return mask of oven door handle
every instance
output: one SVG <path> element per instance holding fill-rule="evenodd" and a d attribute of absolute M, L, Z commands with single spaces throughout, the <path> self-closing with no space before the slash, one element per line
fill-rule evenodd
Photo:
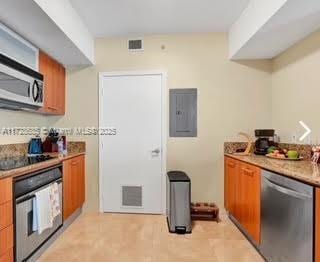
<path fill-rule="evenodd" d="M 16 203 L 17 205 L 21 203 L 29 200 L 36 197 L 35 194 L 31 194 L 33 195 L 28 195 L 24 197 L 19 199 L 20 200 L 16 200 Z"/>
<path fill-rule="evenodd" d="M 27 195 L 24 197 L 19 198 L 21 199 L 16 200 L 16 204 L 20 204 L 21 203 L 29 200 L 36 197 L 34 193 L 32 194 Z M 59 179 L 53 182 L 54 183 L 58 183 L 58 184 L 62 183 L 62 178 Z"/>

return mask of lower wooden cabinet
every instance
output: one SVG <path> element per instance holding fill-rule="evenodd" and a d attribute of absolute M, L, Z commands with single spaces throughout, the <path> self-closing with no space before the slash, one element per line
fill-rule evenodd
<path fill-rule="evenodd" d="M 12 224 L 13 224 L 13 204 L 11 199 L 10 201 L 9 201 L 5 203 L 0 205 L 0 230 L 4 229 L 5 228 Z"/>
<path fill-rule="evenodd" d="M 6 254 L 12 247 L 13 249 L 13 243 L 14 239 L 13 234 L 13 225 L 10 225 L 10 226 L 0 231 L 0 256 L 2 256 Z"/>
<path fill-rule="evenodd" d="M 85 156 L 81 155 L 67 160 L 63 162 L 63 216 L 64 220 L 71 216 L 72 214 L 84 204 L 85 200 Z"/>
<path fill-rule="evenodd" d="M 261 193 L 261 172 L 260 168 L 251 165 L 228 157 L 225 157 L 225 208 L 242 226 L 254 241 L 258 244 L 260 243 L 261 220 L 261 209 L 260 205 Z"/>
<path fill-rule="evenodd" d="M 239 162 L 233 159 L 229 158 L 225 158 L 225 170 L 224 197 L 225 206 L 226 210 L 234 216 L 236 215 L 236 200 L 237 180 L 238 176 L 237 175 L 239 168 Z"/>
<path fill-rule="evenodd" d="M 0 257 L 0 262 L 13 262 L 14 260 L 14 253 L 13 248 L 10 248 L 6 253 L 1 256 Z"/>
<path fill-rule="evenodd" d="M 315 193 L 315 260 L 313 261 L 317 262 L 320 262 L 320 188 L 316 188 Z"/>
<path fill-rule="evenodd" d="M 14 261 L 13 252 L 14 241 L 13 218 L 13 212 L 12 189 L 12 178 L 5 178 L 0 180 L 0 262 L 10 262 Z"/>
<path fill-rule="evenodd" d="M 2 204 L 12 200 L 12 178 L 3 178 L 5 179 L 0 179 L 0 204 Z"/>
<path fill-rule="evenodd" d="M 240 188 L 237 197 L 240 201 L 240 214 L 239 221 L 252 238 L 259 244 L 260 242 L 261 213 L 260 212 L 261 208 L 260 204 L 261 200 L 261 173 L 260 168 L 244 163 L 240 163 L 239 174 L 239 184 Z"/>

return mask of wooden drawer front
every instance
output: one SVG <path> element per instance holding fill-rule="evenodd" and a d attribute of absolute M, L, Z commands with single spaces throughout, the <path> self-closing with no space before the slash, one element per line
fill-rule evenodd
<path fill-rule="evenodd" d="M 1 230 L 7 227 L 12 224 L 13 224 L 13 208 L 12 206 L 13 204 L 11 200 L 5 203 L 0 205 L 0 230 Z"/>
<path fill-rule="evenodd" d="M 0 231 L 0 256 L 5 255 L 5 253 L 12 248 L 13 248 L 13 225 L 10 226 Z"/>
<path fill-rule="evenodd" d="M 0 179 L 0 205 L 5 203 L 11 200 L 12 200 L 12 179 L 10 178 L 6 178 L 8 179 Z"/>
<path fill-rule="evenodd" d="M 0 257 L 0 262 L 12 262 L 14 261 L 13 248 L 12 248 L 8 250 L 5 254 Z"/>

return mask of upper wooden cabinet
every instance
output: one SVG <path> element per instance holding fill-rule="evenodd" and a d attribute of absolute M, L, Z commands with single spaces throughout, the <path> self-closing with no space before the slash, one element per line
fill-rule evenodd
<path fill-rule="evenodd" d="M 63 210 L 63 214 L 64 220 L 71 216 L 77 209 L 81 208 L 85 201 L 85 156 L 81 155 L 65 161 L 63 163 Z"/>
<path fill-rule="evenodd" d="M 242 227 L 258 245 L 260 243 L 261 211 L 260 203 L 261 195 L 261 169 L 246 163 L 227 157 L 225 159 L 225 209 L 240 223 Z"/>
<path fill-rule="evenodd" d="M 65 76 L 66 78 L 65 68 L 55 60 L 43 52 L 39 51 L 39 69 L 40 73 L 44 75 L 44 87 L 45 85 L 44 94 L 44 107 L 39 110 L 42 113 L 56 115 L 65 115 Z"/>

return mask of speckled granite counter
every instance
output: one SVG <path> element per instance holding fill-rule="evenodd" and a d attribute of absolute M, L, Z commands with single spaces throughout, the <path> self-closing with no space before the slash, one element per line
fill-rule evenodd
<path fill-rule="evenodd" d="M 320 187 L 320 165 L 314 164 L 307 160 L 297 161 L 271 159 L 264 156 L 258 156 L 253 154 L 249 156 L 240 156 L 238 155 L 225 153 L 225 157 L 226 156 L 248 163 L 270 171 L 274 172 L 290 177 L 294 178 L 303 182 L 318 186 Z"/>
<path fill-rule="evenodd" d="M 46 161 L 19 168 L 4 171 L 0 171 L 0 179 L 10 177 L 15 177 L 23 175 L 43 169 L 52 166 L 61 164 L 64 161 L 71 158 L 81 155 L 85 154 L 85 142 L 68 142 L 67 148 L 68 152 L 66 156 L 58 157 L 58 153 L 43 153 L 45 154 L 53 156 L 54 158 Z M 4 146 L 10 150 L 5 152 L 2 151 L 2 156 L 8 157 L 13 156 L 25 155 L 26 152 L 24 144 L 18 144 L 16 145 L 9 145 L 1 146 L 3 151 Z M 19 148 L 19 153 L 15 149 Z"/>

